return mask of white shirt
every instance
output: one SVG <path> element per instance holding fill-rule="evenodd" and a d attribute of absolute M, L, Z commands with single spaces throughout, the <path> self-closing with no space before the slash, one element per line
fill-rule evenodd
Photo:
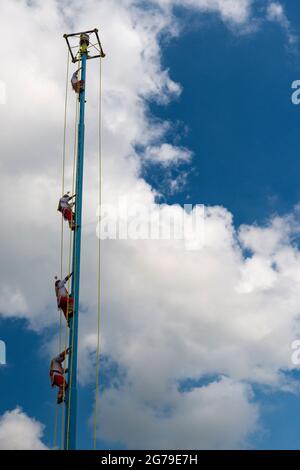
<path fill-rule="evenodd" d="M 68 294 L 68 293 L 65 287 L 65 283 L 67 282 L 67 279 L 63 279 L 65 280 L 59 280 L 56 285 L 55 287 L 56 289 L 57 301 L 58 305 L 59 305 L 61 297 L 67 296 Z"/>
<path fill-rule="evenodd" d="M 78 79 L 78 73 L 77 71 L 72 75 L 71 82 L 72 84 L 76 84 L 79 80 Z"/>
<path fill-rule="evenodd" d="M 63 196 L 62 198 L 61 196 L 60 202 L 59 204 L 62 209 L 64 208 L 68 208 L 70 207 L 69 202 L 69 200 L 72 198 L 69 196 Z"/>
<path fill-rule="evenodd" d="M 59 355 L 51 360 L 50 372 L 52 387 L 54 384 L 54 379 L 56 375 L 62 375 L 63 373 L 63 369 L 62 364 L 61 355 Z"/>
<path fill-rule="evenodd" d="M 60 355 L 56 357 L 55 357 L 52 362 L 51 367 L 53 371 L 57 372 L 61 372 L 62 365 L 61 364 Z"/>

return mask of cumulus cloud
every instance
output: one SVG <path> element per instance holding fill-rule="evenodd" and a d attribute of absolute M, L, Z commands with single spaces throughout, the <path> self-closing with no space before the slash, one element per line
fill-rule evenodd
<path fill-rule="evenodd" d="M 219 380 L 206 385 L 181 394 L 175 389 L 169 389 L 161 403 L 159 408 L 150 403 L 143 403 L 139 394 L 135 389 L 134 385 L 119 389 L 110 389 L 101 396 L 101 428 L 100 435 L 107 440 L 117 440 L 129 448 L 166 449 L 234 449 L 248 446 L 249 435 L 256 430 L 258 417 L 258 407 L 251 402 L 253 396 L 248 386 L 223 377 Z"/>
<path fill-rule="evenodd" d="M 44 428 L 42 424 L 26 415 L 20 408 L 13 409 L 15 410 L 5 412 L 0 418 L 0 450 L 45 450 L 48 448 L 42 443 L 43 431 Z"/>
<path fill-rule="evenodd" d="M 219 14 L 224 21 L 234 23 L 238 25 L 245 24 L 249 19 L 251 15 L 251 7 L 253 3 L 253 0 L 155 0 L 163 6 L 178 5 L 192 8 L 200 11 L 201 12 L 211 12 Z"/>
<path fill-rule="evenodd" d="M 146 151 L 145 155 L 145 159 L 154 163 L 160 163 L 165 166 L 172 164 L 177 164 L 183 162 L 189 162 L 192 156 L 192 152 L 185 148 L 173 146 L 169 144 L 165 143 L 160 146 L 149 146 Z"/>
<path fill-rule="evenodd" d="M 24 298 L 22 294 L 17 287 L 13 289 L 3 284 L 1 287 L 0 300 L 0 312 L 5 312 L 6 316 L 10 316 L 11 315 L 15 317 L 19 315 L 19 316 L 23 317 L 28 311 L 28 307 Z"/>
<path fill-rule="evenodd" d="M 232 223 L 231 214 L 221 207 L 206 208 L 204 232 L 206 241 L 202 250 L 188 252 L 181 241 L 168 241 L 104 242 L 103 249 L 104 253 L 105 278 L 103 282 L 102 326 L 103 330 L 102 350 L 119 366 L 121 381 L 101 395 L 102 422 L 103 437 L 132 446 L 135 438 L 139 446 L 162 447 L 198 446 L 218 448 L 244 446 L 248 436 L 257 428 L 259 411 L 253 404 L 251 383 L 284 390 L 293 385 L 286 374 L 295 367 L 291 361 L 291 343 L 300 335 L 299 310 L 300 252 L 292 242 L 298 232 L 297 215 L 271 219 L 266 227 L 244 226 L 237 232 Z M 181 391 L 180 385 L 188 379 L 195 382 L 210 375 L 228 377 L 231 388 L 233 380 L 232 407 L 237 393 L 244 413 L 231 409 L 229 404 L 223 407 L 215 395 L 213 401 L 213 410 L 224 410 L 218 419 L 227 423 L 227 433 L 219 435 L 215 428 L 215 440 L 211 437 L 204 438 L 207 427 L 202 415 L 207 412 L 201 407 L 203 391 L 221 390 L 223 384 L 215 381 L 207 388 L 195 385 L 193 393 Z M 81 351 L 82 379 L 87 380 L 93 366 L 92 355 L 96 337 L 86 335 L 92 328 L 87 317 L 80 323 L 86 342 Z M 184 407 L 195 406 L 192 427 L 197 432 L 193 440 L 181 420 Z M 228 424 L 229 416 L 240 416 L 238 428 Z M 247 429 L 244 435 L 240 428 Z M 249 253 L 245 258 L 244 249 Z M 178 433 L 171 431 L 172 426 Z M 117 264 L 118 270 L 112 268 Z"/>
<path fill-rule="evenodd" d="M 285 10 L 282 4 L 278 2 L 270 2 L 267 8 L 267 20 L 269 21 L 278 23 L 286 33 L 287 38 L 290 45 L 294 45 L 297 41 L 297 36 L 293 33 L 291 23 L 286 15 Z"/>
<path fill-rule="evenodd" d="M 183 240 L 107 240 L 103 242 L 102 269 L 102 353 L 122 370 L 123 383 L 105 392 L 102 413 L 107 425 L 106 439 L 121 440 L 125 445 L 150 447 L 158 445 L 156 433 L 166 446 L 175 447 L 182 445 L 220 448 L 246 446 L 247 437 L 257 428 L 259 409 L 253 402 L 251 383 L 282 387 L 287 383 L 283 372 L 291 369 L 290 344 L 298 333 L 300 304 L 298 288 L 300 276 L 299 252 L 292 242 L 297 230 L 296 216 L 272 219 L 267 227 L 248 226 L 236 231 L 231 215 L 225 208 L 216 206 L 205 209 L 205 244 L 202 250 L 188 250 Z M 15 40 L 3 52 L 6 65 L 1 78 L 7 83 L 7 104 L 0 109 L 4 115 L 1 128 L 1 187 L 0 210 L 5 223 L 1 229 L 1 259 L 6 268 L 0 278 L 1 316 L 23 316 L 35 328 L 56 324 L 58 319 L 52 279 L 60 270 L 60 219 L 56 211 L 60 189 L 65 60 L 63 32 L 99 26 L 106 55 L 103 65 L 103 202 L 116 206 L 121 198 L 126 198 L 129 205 L 139 204 L 159 210 L 155 201 L 156 192 L 141 176 L 143 161 L 135 150 L 138 143 L 154 161 L 176 164 L 191 159 L 190 152 L 165 140 L 168 123 L 154 121 L 149 117 L 148 100 L 165 103 L 180 94 L 181 88 L 161 65 L 160 36 L 179 34 L 171 9 L 149 9 L 146 13 L 132 0 L 90 0 L 84 10 L 77 0 L 59 7 L 54 0 L 29 2 L 14 0 L 5 4 L 0 20 L 3 35 L 10 35 L 9 24 L 15 24 Z M 95 258 L 97 248 L 96 229 L 97 181 L 97 107 L 98 65 L 90 61 L 88 71 L 85 179 L 80 331 L 80 378 L 83 385 L 91 379 L 95 349 L 97 276 Z M 244 0 L 184 2 L 197 10 L 218 13 L 227 23 L 245 24 L 251 17 L 251 2 Z M 68 125 L 66 187 L 71 188 L 75 96 L 70 94 L 68 104 Z M 208 375 L 219 377 L 206 386 L 199 386 L 187 392 L 181 390 L 179 384 L 187 379 L 196 381 Z M 171 214 L 182 215 L 182 207 L 165 205 L 162 212 L 163 222 L 167 225 Z M 132 439 L 124 429 L 125 407 L 134 411 L 130 420 Z M 189 418 L 196 434 L 189 444 L 183 440 Z M 68 232 L 65 232 L 64 274 L 68 269 Z M 14 410 L 12 418 L 24 417 L 20 410 Z M 15 68 L 16 57 L 22 74 L 22 81 Z M 161 0 L 160 5 L 166 7 L 172 3 Z M 149 430 L 141 429 L 143 419 Z M 36 426 L 38 440 L 42 428 Z M 250 251 L 252 255 L 245 258 L 244 251 Z"/>
<path fill-rule="evenodd" d="M 16 310 L 32 321 L 44 324 L 53 322 L 57 314 L 53 308 L 53 288 L 52 281 L 59 268 L 59 219 L 56 209 L 61 185 L 60 180 L 62 144 L 65 59 L 66 53 L 62 33 L 70 29 L 69 22 L 80 2 L 74 1 L 71 10 L 66 6 L 62 14 L 53 0 L 45 2 L 35 2 L 30 6 L 25 2 L 11 1 L 1 15 L 1 23 L 4 34 L 9 34 L 7 27 L 13 20 L 16 25 L 16 36 L 5 59 L 7 66 L 0 77 L 7 83 L 7 104 L 1 108 L 6 124 L 1 130 L 1 191 L 0 210 L 6 222 L 2 235 L 2 262 L 7 268 L 1 279 L 2 290 L 1 315 L 11 315 L 12 298 L 8 303 L 4 293 L 14 292 Z M 129 193 L 135 198 L 150 202 L 153 197 L 151 189 L 144 180 L 138 178 L 141 164 L 133 145 L 138 141 L 144 145 L 149 145 L 158 138 L 162 139 L 167 125 L 148 122 L 146 100 L 153 99 L 164 102 L 180 92 L 180 87 L 170 79 L 168 71 L 161 69 L 158 36 L 166 28 L 171 35 L 173 28 L 167 16 L 150 13 L 145 17 L 143 11 L 135 9 L 134 2 L 118 2 L 118 9 L 112 1 L 90 2 L 89 8 L 78 14 L 76 29 L 85 29 L 87 24 L 94 23 L 94 12 L 101 12 L 101 35 L 107 54 L 104 64 L 103 145 L 105 181 L 105 196 L 109 202 L 115 201 L 122 195 Z M 97 164 L 97 120 L 98 66 L 91 62 L 89 68 L 88 107 L 87 116 L 89 120 L 86 153 L 90 155 L 86 167 L 86 197 L 90 203 L 85 206 L 86 217 L 84 223 L 88 232 L 91 223 L 94 236 L 96 219 L 96 192 L 97 182 L 94 176 Z M 66 186 L 71 187 L 75 96 L 70 95 L 69 99 Z M 22 84 L 16 74 L 14 57 L 20 56 L 19 68 L 23 71 Z M 19 266 L 30 270 L 34 275 L 34 281 L 23 274 Z M 18 129 L 18 138 L 13 138 L 11 128 Z M 47 314 L 42 319 L 40 312 L 46 308 Z M 20 55 L 20 43 L 24 49 Z M 65 239 L 67 251 L 68 242 L 66 234 Z M 16 266 L 12 261 L 12 257 L 17 261 Z M 18 208 L 17 213 L 10 208 Z"/>
<path fill-rule="evenodd" d="M 267 228 L 243 227 L 239 235 L 232 224 L 231 216 L 224 208 L 206 208 L 204 228 L 204 246 L 201 250 L 189 251 L 182 240 L 148 241 L 104 241 L 105 252 L 104 256 L 105 274 L 103 289 L 103 311 L 108 307 L 110 314 L 103 319 L 105 328 L 104 351 L 108 351 L 113 358 L 141 382 L 143 393 L 158 393 L 160 383 L 164 394 L 167 384 L 188 377 L 195 379 L 207 374 L 228 375 L 236 380 L 243 380 L 280 387 L 285 381 L 281 371 L 292 369 L 290 344 L 299 331 L 299 311 L 298 286 L 300 273 L 298 249 L 286 239 L 280 239 L 280 224 L 272 224 Z M 270 230 L 274 239 L 280 240 L 274 251 L 262 250 L 263 242 Z M 126 264 L 120 263 L 117 271 L 113 269 L 119 259 L 126 259 Z M 243 249 L 253 250 L 251 256 L 244 258 Z M 114 286 L 118 286 L 118 295 L 116 299 Z M 151 376 L 156 377 L 153 388 Z M 83 324 L 83 329 L 91 327 Z M 287 220 L 280 222 L 287 225 Z M 143 364 L 148 364 L 146 371 Z M 257 251 L 253 239 L 257 244 Z"/>

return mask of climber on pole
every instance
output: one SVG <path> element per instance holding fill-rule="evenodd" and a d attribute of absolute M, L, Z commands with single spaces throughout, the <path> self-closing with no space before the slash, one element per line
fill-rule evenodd
<path fill-rule="evenodd" d="M 74 205 L 74 202 L 70 202 L 77 195 L 70 196 L 68 191 L 67 193 L 62 196 L 59 201 L 58 208 L 57 210 L 62 213 L 64 220 L 68 221 L 70 229 L 73 230 L 75 229 L 75 215 L 72 209 Z"/>
<path fill-rule="evenodd" d="M 56 276 L 55 279 L 55 291 L 57 299 L 57 304 L 58 308 L 62 310 L 69 326 L 70 320 L 73 316 L 73 299 L 68 292 L 65 286 L 65 285 L 72 275 L 74 273 L 71 273 L 62 280 L 59 280 Z"/>
<path fill-rule="evenodd" d="M 68 388 L 68 384 L 65 379 L 65 374 L 69 370 L 63 368 L 62 364 L 66 358 L 70 351 L 70 347 L 51 360 L 50 369 L 50 373 L 51 385 L 52 387 L 56 386 L 58 387 L 57 404 L 59 404 L 65 401 L 65 393 Z"/>
<path fill-rule="evenodd" d="M 78 75 L 79 72 L 81 68 L 80 68 L 74 72 L 71 79 L 71 84 L 74 91 L 79 94 L 82 90 L 84 90 L 85 85 L 85 81 L 83 80 L 79 80 Z"/>

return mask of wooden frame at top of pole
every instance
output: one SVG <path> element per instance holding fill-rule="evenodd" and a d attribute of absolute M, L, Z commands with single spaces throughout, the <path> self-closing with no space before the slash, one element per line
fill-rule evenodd
<path fill-rule="evenodd" d="M 87 31 L 83 31 L 76 33 L 64 34 L 63 37 L 65 38 L 73 63 L 80 61 L 80 54 L 77 53 L 80 52 L 80 46 L 78 46 L 78 42 L 72 46 L 72 39 L 75 38 L 80 39 L 81 35 L 88 35 L 94 36 L 94 40 L 90 42 L 87 48 L 87 60 L 91 59 L 100 58 L 104 58 L 105 54 L 102 47 L 97 28 Z M 93 50 L 97 53 L 93 55 Z M 76 53 L 72 52 L 77 49 Z"/>

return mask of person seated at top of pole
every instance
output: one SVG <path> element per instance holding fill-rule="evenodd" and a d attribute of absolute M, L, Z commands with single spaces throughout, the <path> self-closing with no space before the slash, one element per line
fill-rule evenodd
<path fill-rule="evenodd" d="M 85 81 L 78 78 L 78 74 L 82 67 L 81 67 L 75 71 L 72 76 L 71 80 L 71 84 L 74 91 L 78 94 L 85 89 Z M 89 37 L 89 35 L 83 32 L 80 36 L 80 53 L 84 55 L 84 53 L 88 55 Z"/>
<path fill-rule="evenodd" d="M 51 382 L 51 387 L 58 386 L 57 405 L 65 401 L 65 393 L 68 388 L 68 384 L 65 379 L 65 374 L 69 370 L 63 368 L 62 364 L 66 358 L 70 351 L 70 347 L 51 360 L 50 369 L 50 373 L 49 371 Z"/>
<path fill-rule="evenodd" d="M 80 50 L 81 54 L 88 53 L 88 48 L 90 40 L 90 38 L 88 34 L 86 33 L 81 33 L 80 36 Z"/>
<path fill-rule="evenodd" d="M 73 308 L 74 302 L 68 291 L 65 286 L 65 285 L 72 275 L 74 273 L 71 273 L 64 278 L 66 279 L 61 280 L 57 278 L 57 275 L 55 278 L 55 291 L 57 300 L 57 304 L 58 308 L 62 310 L 69 326 L 70 326 L 70 320 L 73 316 Z"/>
<path fill-rule="evenodd" d="M 62 213 L 64 220 L 68 221 L 70 229 L 73 230 L 75 229 L 75 215 L 72 209 L 75 203 L 74 202 L 70 202 L 74 197 L 75 199 L 76 195 L 70 196 L 70 192 L 68 192 L 62 196 L 59 201 L 58 208 L 57 210 Z"/>

